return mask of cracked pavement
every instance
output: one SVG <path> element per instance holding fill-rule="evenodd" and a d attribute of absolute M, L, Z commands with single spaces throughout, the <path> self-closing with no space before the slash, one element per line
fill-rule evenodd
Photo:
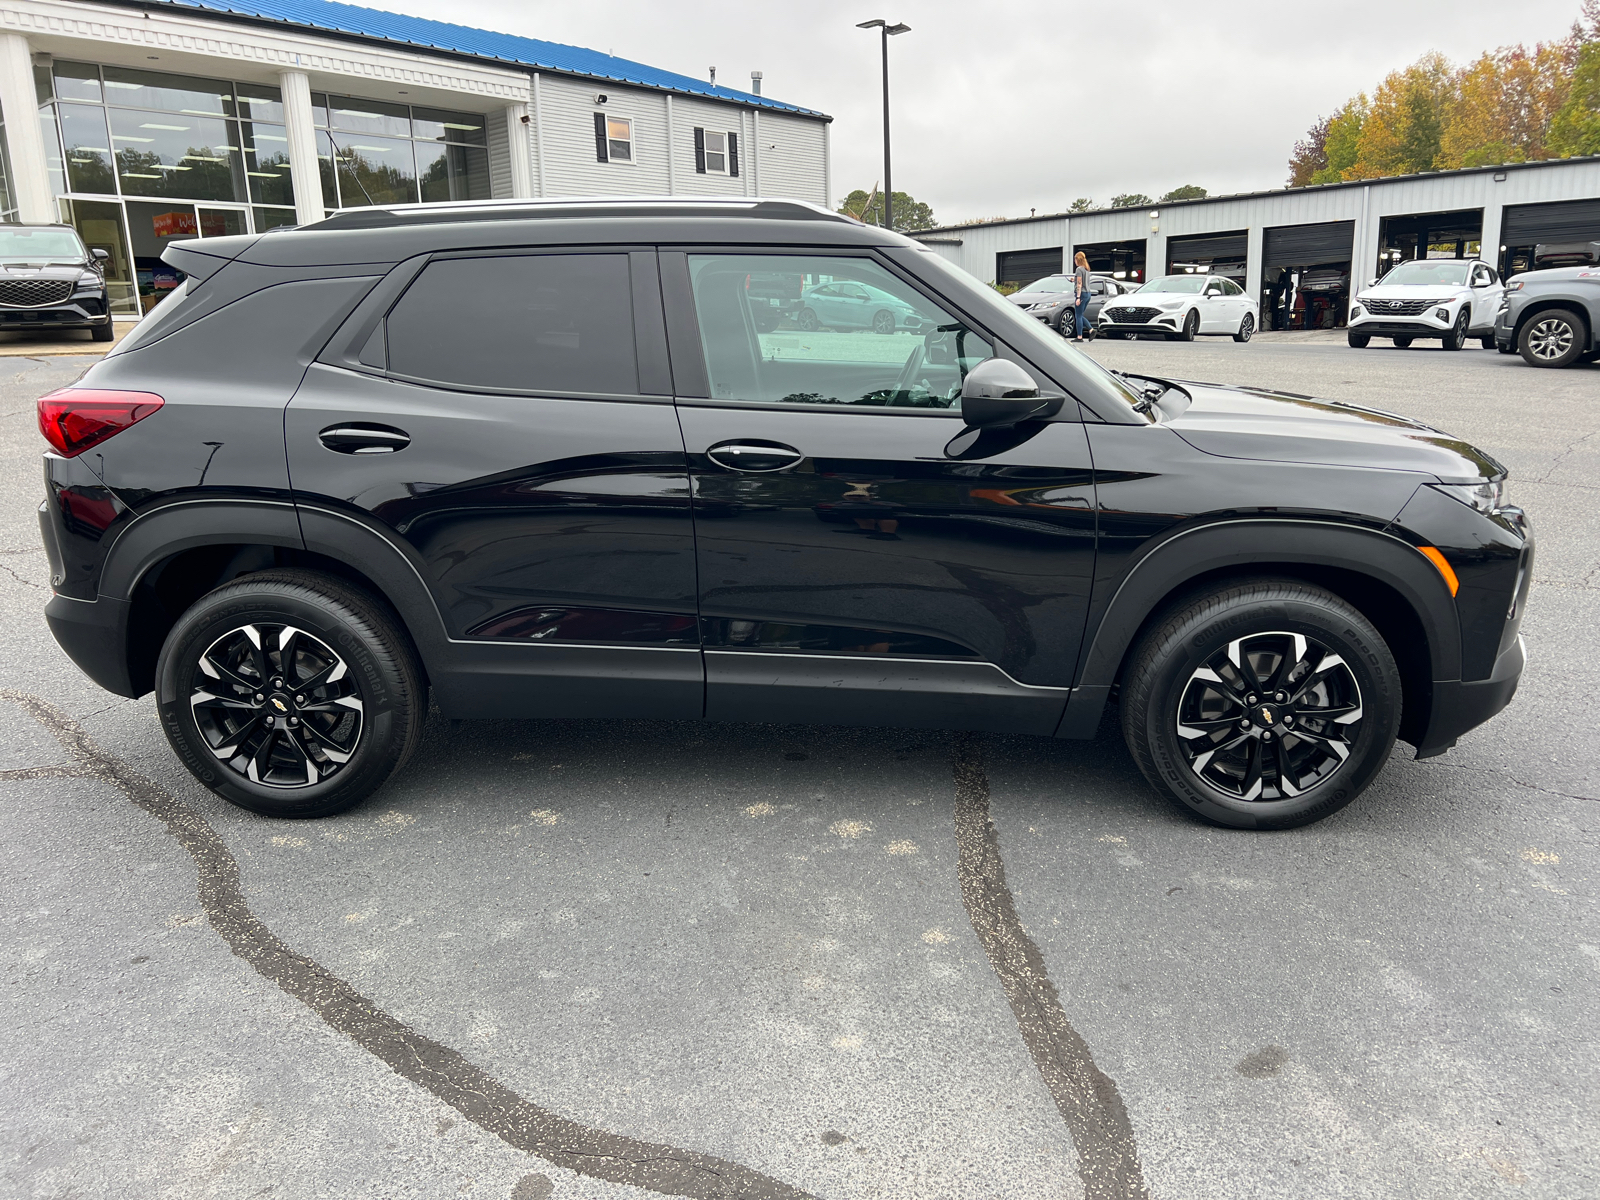
<path fill-rule="evenodd" d="M 1252 836 L 1190 824 L 1145 787 L 1109 720 L 1094 743 L 888 731 L 620 722 L 432 722 L 414 764 L 360 810 L 322 822 L 273 823 L 236 810 L 195 785 L 168 751 L 148 699 L 123 703 L 92 686 L 51 642 L 40 614 L 47 567 L 37 542 L 38 440 L 30 400 L 78 375 L 88 358 L 0 361 L 0 688 L 36 699 L 0 703 L 0 960 L 0 1193 L 22 1197 L 630 1197 L 650 1194 L 912 1198 L 1158 1197 L 1575 1197 L 1600 1177 L 1600 926 L 1595 922 L 1600 773 L 1592 697 L 1600 690 L 1600 365 L 1555 373 L 1481 350 L 1393 349 L 1259 339 L 1251 344 L 1092 343 L 1108 366 L 1314 393 L 1404 411 L 1458 434 L 1504 460 L 1541 541 L 1526 632 L 1531 661 L 1515 704 L 1445 757 L 1418 764 L 1400 750 L 1365 797 L 1311 830 Z M 518 1135 L 528 1110 L 556 1116 L 568 1140 Z M 331 1020 L 321 1001 L 349 993 L 372 1019 Z M 581 1159 L 596 1148 L 628 1162 L 609 1179 Z M 237 898 L 220 905 L 214 879 L 232 861 Z M 655 1160 L 667 1175 L 626 1174 Z"/>

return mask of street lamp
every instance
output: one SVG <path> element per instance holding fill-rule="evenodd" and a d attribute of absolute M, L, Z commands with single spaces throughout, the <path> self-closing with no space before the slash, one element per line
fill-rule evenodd
<path fill-rule="evenodd" d="M 891 25 L 880 18 L 860 23 L 856 27 L 865 29 L 878 28 L 882 30 L 882 77 L 883 99 L 884 149 L 884 228 L 892 230 L 892 192 L 890 140 L 890 114 L 887 40 L 889 36 L 902 34 L 910 31 L 910 26 L 900 23 Z"/>

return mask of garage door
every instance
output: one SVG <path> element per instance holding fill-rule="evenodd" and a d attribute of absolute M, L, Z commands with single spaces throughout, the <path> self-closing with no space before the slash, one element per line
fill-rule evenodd
<path fill-rule="evenodd" d="M 1045 276 L 1063 272 L 1063 251 L 1061 247 L 1002 253 L 997 256 L 996 282 L 1023 285 Z"/>
<path fill-rule="evenodd" d="M 1337 222 L 1269 228 L 1264 231 L 1264 264 L 1266 268 L 1302 266 L 1351 261 L 1353 252 L 1354 221 Z"/>
<path fill-rule="evenodd" d="M 1567 202 L 1512 206 L 1504 208 L 1501 243 L 1508 246 L 1527 246 L 1545 242 L 1584 241 L 1600 238 L 1600 198 Z"/>
<path fill-rule="evenodd" d="M 1169 240 L 1169 262 L 1183 260 L 1210 261 L 1231 258 L 1244 258 L 1247 253 L 1247 234 L 1243 232 L 1196 237 L 1176 238 Z"/>

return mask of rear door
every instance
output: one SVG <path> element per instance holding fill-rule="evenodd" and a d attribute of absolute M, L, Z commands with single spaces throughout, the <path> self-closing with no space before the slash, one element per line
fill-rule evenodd
<path fill-rule="evenodd" d="M 1081 638 L 1094 560 L 1093 480 L 1085 431 L 1076 419 L 1033 424 L 957 446 L 960 386 L 967 370 L 999 350 L 993 338 L 870 255 L 834 252 L 669 254 L 661 255 L 674 369 L 694 496 L 702 626 L 706 642 L 707 716 L 717 719 L 953 727 L 1051 734 L 1062 713 Z M 919 317 L 924 333 L 761 332 L 743 283 L 747 275 L 772 272 L 885 291 Z"/>
<path fill-rule="evenodd" d="M 429 664 L 433 685 L 451 715 L 700 717 L 703 699 L 690 505 L 683 445 L 671 400 L 654 249 L 531 250 L 437 255 L 397 267 L 335 336 L 288 407 L 285 426 L 292 483 L 304 513 L 334 513 L 377 533 L 408 557 L 433 594 L 447 643 L 445 665 Z"/>

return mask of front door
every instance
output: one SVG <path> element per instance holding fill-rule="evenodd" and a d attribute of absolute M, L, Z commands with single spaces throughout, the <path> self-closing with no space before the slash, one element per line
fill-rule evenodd
<path fill-rule="evenodd" d="M 432 591 L 448 642 L 446 667 L 433 669 L 433 686 L 452 715 L 701 717 L 703 685 L 697 622 L 692 525 L 683 447 L 667 381 L 655 253 L 466 253 L 398 267 L 361 306 L 310 370 L 288 408 L 285 427 L 292 483 L 302 508 L 346 514 L 403 548 Z M 359 358 L 338 357 L 348 338 Z"/>
<path fill-rule="evenodd" d="M 955 458 L 946 449 L 963 427 L 958 412 L 961 383 L 968 369 L 993 353 L 993 342 L 868 255 L 663 254 L 663 271 L 692 302 L 699 324 L 672 325 L 674 374 L 694 493 L 701 621 L 706 644 L 707 716 L 722 719 L 980 728 L 1049 734 L 1059 719 L 1079 652 L 1094 558 L 1093 482 L 1085 434 L 1069 399 L 1065 419 L 989 436 Z M 926 332 L 760 331 L 743 282 L 757 272 L 803 278 L 806 288 L 871 286 L 910 308 Z"/>

